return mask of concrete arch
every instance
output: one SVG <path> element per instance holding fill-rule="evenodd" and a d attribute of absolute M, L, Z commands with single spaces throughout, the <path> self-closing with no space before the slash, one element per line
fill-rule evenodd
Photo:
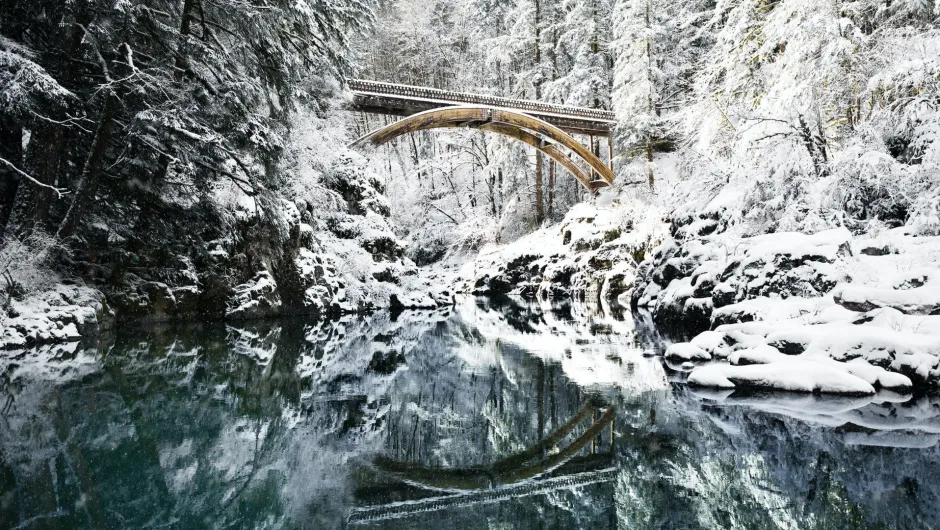
<path fill-rule="evenodd" d="M 576 164 L 554 144 L 561 145 L 569 149 L 590 165 L 601 177 L 607 185 L 611 185 L 616 176 L 600 159 L 564 131 L 542 120 L 523 113 L 507 109 L 482 106 L 452 106 L 418 113 L 372 132 L 356 140 L 352 145 L 381 145 L 402 135 L 430 129 L 460 127 L 475 128 L 508 136 L 534 147 L 562 165 L 588 189 L 592 191 L 596 189 L 591 182 L 589 175 Z"/>

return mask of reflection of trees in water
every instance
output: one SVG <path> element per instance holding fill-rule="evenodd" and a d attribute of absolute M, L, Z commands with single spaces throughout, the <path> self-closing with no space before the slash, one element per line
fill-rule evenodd
<path fill-rule="evenodd" d="M 481 488 L 508 484 L 521 489 L 497 501 L 456 503 L 404 519 L 373 523 L 371 527 L 437 528 L 458 525 L 473 529 L 511 520 L 518 528 L 632 527 L 777 527 L 848 528 L 882 521 L 890 528 L 937 526 L 938 449 L 867 448 L 847 443 L 920 440 L 909 431 L 940 432 L 936 402 L 862 404 L 830 414 L 838 429 L 792 419 L 802 407 L 765 399 L 753 402 L 706 399 L 667 384 L 661 364 L 641 356 L 643 350 L 660 347 L 658 332 L 641 319 L 585 306 L 552 309 L 504 304 L 462 305 L 452 311 L 350 318 L 331 323 L 277 322 L 156 329 L 123 333 L 100 351 L 43 350 L 0 359 L 0 404 L 7 408 L 0 421 L 0 528 L 27 523 L 55 528 L 175 526 L 181 528 L 234 527 L 338 527 L 350 508 L 427 497 L 411 475 L 372 464 L 377 456 L 415 470 L 467 470 Z M 537 465 L 578 438 L 592 422 L 588 418 L 556 444 L 551 436 L 595 400 L 616 409 L 616 480 L 529 490 L 528 480 L 603 468 L 602 449 L 581 448 L 561 469 L 545 473 Z M 899 434 L 886 437 L 872 430 L 889 427 Z M 546 455 L 531 455 L 545 441 Z"/>

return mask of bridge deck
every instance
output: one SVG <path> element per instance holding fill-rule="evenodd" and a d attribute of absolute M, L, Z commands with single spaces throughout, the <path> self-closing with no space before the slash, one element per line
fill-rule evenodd
<path fill-rule="evenodd" d="M 354 79 L 346 81 L 353 94 L 353 108 L 362 112 L 406 116 L 433 109 L 451 106 L 471 104 L 503 108 L 521 111 L 541 119 L 569 133 L 608 136 L 611 132 L 615 123 L 613 113 L 605 110 L 586 108 L 477 94 L 454 92 L 430 88 Z"/>

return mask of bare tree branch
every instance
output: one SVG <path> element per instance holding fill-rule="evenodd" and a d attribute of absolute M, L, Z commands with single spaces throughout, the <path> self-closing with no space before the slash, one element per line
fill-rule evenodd
<path fill-rule="evenodd" d="M 59 199 L 68 194 L 68 190 L 52 186 L 41 182 L 27 173 L 21 170 L 15 165 L 4 158 L 0 157 L 0 164 L 8 167 L 14 172 L 39 187 L 51 190 L 55 192 Z"/>

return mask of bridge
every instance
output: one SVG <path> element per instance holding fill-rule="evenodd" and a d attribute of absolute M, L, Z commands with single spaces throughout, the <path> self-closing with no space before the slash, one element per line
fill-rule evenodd
<path fill-rule="evenodd" d="M 612 170 L 612 132 L 615 122 L 613 113 L 602 110 L 477 94 L 454 92 L 430 88 L 353 79 L 346 82 L 352 94 L 351 110 L 404 117 L 399 121 L 371 132 L 353 142 L 353 146 L 368 145 L 378 146 L 403 135 L 423 130 L 450 128 L 473 128 L 509 137 L 533 147 L 566 169 L 587 189 L 594 192 L 613 183 L 615 176 Z M 600 137 L 607 138 L 608 155 L 606 164 L 599 157 Z M 589 148 L 577 141 L 572 135 L 587 136 Z M 575 159 L 587 164 L 590 169 L 586 171 Z"/>

